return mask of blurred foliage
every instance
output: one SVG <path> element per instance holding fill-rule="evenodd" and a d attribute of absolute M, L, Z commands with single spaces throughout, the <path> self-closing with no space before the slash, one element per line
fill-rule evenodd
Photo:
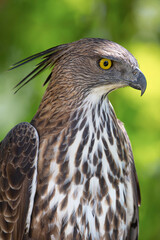
<path fill-rule="evenodd" d="M 107 0 L 56 0 L 36 0 L 32 1 L 26 0 L 1 0 L 0 3 L 0 139 L 2 139 L 11 128 L 16 124 L 22 121 L 30 121 L 35 113 L 45 90 L 41 85 L 49 72 L 43 74 L 30 84 L 14 95 L 12 89 L 16 84 L 20 80 L 33 68 L 34 63 L 32 63 L 13 71 L 7 72 L 8 67 L 13 63 L 35 53 L 60 44 L 77 40 L 84 37 L 97 37 L 106 38 L 118 42 L 131 51 L 138 60 L 141 69 L 145 75 L 148 81 L 148 87 L 146 92 L 142 98 L 139 97 L 140 92 L 130 88 L 120 89 L 110 94 L 109 97 L 115 109 L 117 116 L 124 122 L 132 143 L 133 150 L 138 174 L 141 187 L 142 203 L 140 210 L 140 240 L 146 240 L 159 239 L 160 217 L 160 106 L 160 68 L 160 7 L 159 0 Z"/>

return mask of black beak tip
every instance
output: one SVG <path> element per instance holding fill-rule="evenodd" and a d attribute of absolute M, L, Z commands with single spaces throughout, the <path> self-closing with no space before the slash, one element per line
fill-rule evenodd
<path fill-rule="evenodd" d="M 147 82 L 145 85 L 141 87 L 141 96 L 145 93 L 147 85 Z"/>

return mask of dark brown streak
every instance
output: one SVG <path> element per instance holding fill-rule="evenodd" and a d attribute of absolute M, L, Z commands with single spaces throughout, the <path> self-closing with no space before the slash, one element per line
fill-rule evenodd
<path fill-rule="evenodd" d="M 113 145 L 113 139 L 111 131 L 110 123 L 110 119 L 108 113 L 107 115 L 107 128 L 108 138 L 111 145 Z"/>
<path fill-rule="evenodd" d="M 92 139 L 91 140 L 88 152 L 88 157 L 91 152 L 92 152 L 95 140 L 94 133 L 92 135 Z"/>
<path fill-rule="evenodd" d="M 105 139 L 102 137 L 102 141 L 104 145 L 104 151 L 110 167 L 110 169 L 113 173 L 115 175 L 119 174 L 118 173 L 117 165 L 116 164 L 109 149 L 108 145 Z"/>

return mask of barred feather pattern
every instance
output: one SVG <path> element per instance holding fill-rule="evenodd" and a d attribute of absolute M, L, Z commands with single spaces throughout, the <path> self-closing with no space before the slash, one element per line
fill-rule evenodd
<path fill-rule="evenodd" d="M 70 124 L 58 134 L 56 139 L 52 134 L 48 139 L 41 141 L 39 157 L 39 165 L 44 167 L 38 171 L 40 177 L 34 207 L 30 235 L 32 239 L 82 239 L 87 240 L 112 239 L 126 240 L 127 238 L 134 211 L 133 196 L 130 178 L 130 160 L 125 137 L 118 125 L 117 120 L 111 105 L 105 96 L 101 97 L 98 104 L 90 100 L 92 96 L 89 96 L 82 105 L 82 107 L 73 112 L 69 119 Z"/>

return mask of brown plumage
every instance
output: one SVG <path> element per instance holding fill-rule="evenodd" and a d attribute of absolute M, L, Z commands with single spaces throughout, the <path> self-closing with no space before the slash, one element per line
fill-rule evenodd
<path fill-rule="evenodd" d="M 11 130 L 0 145 L 0 239 L 15 240 L 37 240 L 70 239 L 96 240 L 105 239 L 134 240 L 138 239 L 138 206 L 140 202 L 140 193 L 130 141 L 123 125 L 117 118 L 107 96 L 109 92 L 121 87 L 130 86 L 140 90 L 144 93 L 146 86 L 146 80 L 139 68 L 136 60 L 126 49 L 113 42 L 101 39 L 83 39 L 75 42 L 58 46 L 34 55 L 19 62 L 12 67 L 15 68 L 41 56 L 42 60 L 31 73 L 24 78 L 16 87 L 21 87 L 31 80 L 47 67 L 53 68 L 45 83 L 49 83 L 38 110 L 30 123 L 21 123 Z"/>

